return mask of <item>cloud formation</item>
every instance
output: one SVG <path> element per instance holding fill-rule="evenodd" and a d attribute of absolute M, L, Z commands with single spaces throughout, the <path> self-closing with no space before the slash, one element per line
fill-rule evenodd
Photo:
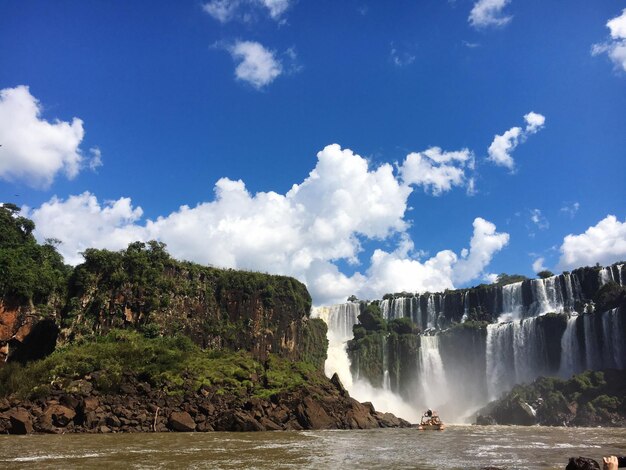
<path fill-rule="evenodd" d="M 523 117 L 526 123 L 525 129 L 518 127 L 514 127 L 506 131 L 504 134 L 495 136 L 488 150 L 488 160 L 497 165 L 505 167 L 512 171 L 515 169 L 515 161 L 511 155 L 519 143 L 523 143 L 528 136 L 536 133 L 543 128 L 546 119 L 543 115 L 531 111 Z"/>
<path fill-rule="evenodd" d="M 597 55 L 606 53 L 615 66 L 619 70 L 626 71 L 626 7 L 620 16 L 618 16 L 608 21 L 606 25 L 610 31 L 610 39 L 603 43 L 595 44 L 592 47 L 592 55 Z"/>
<path fill-rule="evenodd" d="M 560 269 L 572 269 L 577 267 L 594 265 L 598 263 L 605 265 L 626 259 L 626 220 L 622 223 L 613 215 L 609 215 L 594 226 L 589 227 L 584 233 L 576 235 L 572 234 L 566 236 L 560 248 L 561 254 L 559 265 Z"/>
<path fill-rule="evenodd" d="M 475 162 L 473 153 L 466 148 L 459 151 L 453 151 L 447 152 L 438 147 L 431 147 L 424 151 L 410 153 L 399 168 L 401 177 L 406 184 L 411 184 L 424 187 L 424 191 L 437 196 L 452 189 L 452 187 L 467 185 L 469 193 L 473 192 L 473 180 L 466 175 L 466 169 L 473 170 Z"/>
<path fill-rule="evenodd" d="M 83 121 L 75 117 L 69 122 L 58 120 L 50 122 L 42 118 L 42 107 L 38 100 L 31 94 L 27 86 L 20 86 L 0 90 L 0 144 L 0 179 L 8 181 L 21 181 L 34 188 L 48 188 L 59 173 L 64 173 L 67 178 L 74 179 L 83 167 L 84 161 L 80 146 L 84 136 Z"/>
<path fill-rule="evenodd" d="M 543 215 L 541 209 L 532 209 L 530 212 L 530 219 L 533 224 L 540 230 L 545 230 L 549 228 L 549 222 L 547 218 Z"/>
<path fill-rule="evenodd" d="M 503 9 L 511 0 L 477 0 L 470 13 L 468 20 L 471 26 L 478 29 L 489 27 L 500 27 L 505 25 L 511 21 L 512 16 L 507 16 L 503 14 Z"/>
<path fill-rule="evenodd" d="M 534 273 L 538 273 L 544 271 L 548 270 L 547 269 L 544 264 L 545 262 L 545 258 L 543 257 L 538 257 L 532 264 L 532 268 Z"/>
<path fill-rule="evenodd" d="M 573 203 L 569 204 L 564 204 L 564 206 L 560 208 L 560 212 L 567 214 L 570 218 L 574 218 L 580 207 L 580 205 L 577 201 Z"/>
<path fill-rule="evenodd" d="M 283 194 L 272 192 L 250 193 L 243 182 L 222 178 L 214 186 L 215 197 L 194 207 L 183 206 L 172 214 L 141 222 L 142 209 L 126 198 L 100 204 L 94 195 L 86 193 L 63 200 L 55 198 L 29 213 L 37 225 L 36 235 L 41 239 L 53 237 L 62 241 L 59 249 L 69 263 L 75 264 L 81 261 L 80 252 L 89 246 L 119 250 L 132 241 L 157 239 L 167 244 L 170 252 L 177 258 L 218 266 L 292 275 L 305 282 L 317 304 L 344 301 L 351 293 L 363 298 L 376 298 L 391 290 L 440 290 L 479 276 L 492 258 L 508 241 L 508 235 L 497 233 L 494 225 L 480 218 L 476 218 L 469 248 L 458 256 L 450 250 L 445 250 L 424 261 L 420 260 L 406 231 L 409 225 L 405 219 L 411 186 L 394 175 L 394 168 L 389 163 L 371 169 L 368 160 L 333 143 L 317 154 L 318 162 L 306 179 Z M 340 259 L 358 267 L 362 240 L 397 242 L 396 250 L 389 252 L 379 249 L 374 251 L 365 269 L 346 276 L 335 264 Z M 433 159 L 445 162 L 461 158 L 435 152 Z"/>
<path fill-rule="evenodd" d="M 248 83 L 254 87 L 260 89 L 272 83 L 283 71 L 282 65 L 276 57 L 274 52 L 267 49 L 258 42 L 248 41 L 238 41 L 227 48 L 233 58 L 237 64 L 235 71 L 235 75 L 237 79 Z"/>
<path fill-rule="evenodd" d="M 283 22 L 283 14 L 290 8 L 292 0 L 211 0 L 203 5 L 203 10 L 221 23 L 226 23 L 233 20 L 237 20 L 245 22 L 251 21 L 255 12 L 259 9 L 265 11 L 274 21 Z"/>

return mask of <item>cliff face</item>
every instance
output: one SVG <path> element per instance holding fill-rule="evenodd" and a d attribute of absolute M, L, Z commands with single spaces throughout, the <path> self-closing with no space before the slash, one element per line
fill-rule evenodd
<path fill-rule="evenodd" d="M 51 353 L 55 347 L 59 329 L 52 318 L 43 318 L 33 311 L 32 307 L 22 306 L 9 302 L 0 302 L 0 364 L 11 361 L 25 362 L 42 358 Z"/>
<path fill-rule="evenodd" d="M 311 299 L 305 286 L 293 278 L 249 272 L 217 269 L 171 260 L 159 244 L 133 244 L 123 253 L 88 250 L 85 263 L 76 269 L 70 281 L 68 306 L 63 315 L 65 338 L 94 333 L 101 334 L 111 329 L 131 326 L 149 335 L 171 335 L 183 333 L 203 348 L 216 349 L 247 350 L 258 360 L 264 361 L 270 352 L 291 360 L 307 360 L 322 368 L 326 350 L 325 325 L 321 321 L 309 319 Z"/>

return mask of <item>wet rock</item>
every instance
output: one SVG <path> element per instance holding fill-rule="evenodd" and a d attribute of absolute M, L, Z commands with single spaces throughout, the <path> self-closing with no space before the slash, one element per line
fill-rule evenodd
<path fill-rule="evenodd" d="M 345 396 L 349 394 L 348 393 L 341 382 L 341 381 L 337 373 L 334 373 L 330 380 L 330 381 L 340 393 L 341 396 Z"/>
<path fill-rule="evenodd" d="M 191 432 L 195 430 L 196 424 L 192 417 L 186 412 L 174 412 L 170 414 L 168 421 L 168 427 L 174 431 L 183 432 Z"/>
<path fill-rule="evenodd" d="M 268 431 L 272 431 L 281 430 L 283 429 L 281 425 L 277 424 L 269 419 L 265 417 L 262 417 L 259 421 L 262 426 Z"/>
<path fill-rule="evenodd" d="M 497 424 L 495 419 L 493 416 L 489 415 L 482 415 L 478 414 L 476 418 L 475 424 L 478 425 L 493 425 Z"/>
<path fill-rule="evenodd" d="M 336 421 L 331 417 L 328 414 L 320 404 L 309 396 L 308 395 L 298 407 L 297 406 L 296 412 L 298 420 L 303 427 L 309 429 L 333 429 L 337 428 Z"/>
<path fill-rule="evenodd" d="M 10 424 L 9 434 L 28 434 L 33 432 L 33 427 L 32 420 L 27 410 L 23 408 L 18 408 L 18 409 L 7 412 Z"/>
<path fill-rule="evenodd" d="M 99 404 L 98 398 L 94 397 L 88 397 L 84 399 L 83 404 L 83 408 L 84 412 L 90 412 L 94 411 L 98 408 Z"/>
<path fill-rule="evenodd" d="M 54 426 L 59 427 L 65 427 L 73 420 L 77 413 L 72 409 L 59 404 L 53 404 L 47 407 L 40 419 L 42 426 L 49 428 Z"/>
<path fill-rule="evenodd" d="M 61 404 L 65 406 L 74 410 L 78 409 L 81 403 L 81 401 L 75 397 L 71 395 L 63 395 L 59 400 Z"/>

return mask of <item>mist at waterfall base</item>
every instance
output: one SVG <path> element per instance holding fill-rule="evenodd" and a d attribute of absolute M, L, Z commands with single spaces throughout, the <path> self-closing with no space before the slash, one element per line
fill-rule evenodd
<path fill-rule="evenodd" d="M 382 387 L 374 387 L 351 363 L 347 348 L 363 304 L 357 302 L 314 308 L 311 314 L 327 322 L 329 344 L 325 372 L 329 377 L 336 372 L 351 396 L 362 402 L 371 401 L 377 411 L 390 412 L 415 424 L 426 409 L 436 409 L 446 422 L 467 423 L 480 408 L 508 391 L 516 384 L 529 383 L 541 376 L 569 377 L 588 369 L 626 369 L 626 308 L 615 308 L 602 312 L 577 314 L 574 308 L 592 297 L 594 292 L 609 281 L 623 286 L 626 275 L 623 263 L 604 268 L 584 268 L 545 279 L 528 280 L 503 286 L 489 286 L 483 290 L 469 289 L 438 294 L 416 294 L 379 301 L 384 320 L 408 317 L 422 329 L 415 373 L 410 377 L 397 377 L 390 381 L 390 366 L 386 347 L 383 343 L 381 362 L 383 372 Z M 478 307 L 491 312 L 492 322 L 484 329 L 464 332 L 466 341 L 460 346 L 458 336 L 448 334 L 453 330 L 440 327 L 465 322 L 470 312 Z"/>

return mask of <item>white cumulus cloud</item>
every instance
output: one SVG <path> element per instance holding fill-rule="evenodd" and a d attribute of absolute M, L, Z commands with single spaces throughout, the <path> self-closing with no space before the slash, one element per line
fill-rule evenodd
<path fill-rule="evenodd" d="M 440 290 L 479 276 L 492 258 L 508 241 L 508 235 L 497 233 L 494 225 L 480 218 L 476 218 L 469 251 L 464 249 L 460 257 L 450 250 L 444 250 L 421 262 L 407 233 L 408 224 L 405 218 L 411 186 L 395 175 L 393 167 L 387 163 L 372 169 L 366 159 L 333 143 L 317 153 L 317 165 L 303 181 L 284 194 L 269 192 L 249 193 L 243 181 L 222 178 L 215 185 L 213 199 L 193 207 L 183 206 L 173 213 L 142 222 L 142 208 L 133 206 L 128 198 L 99 203 L 94 195 L 86 193 L 63 200 L 54 198 L 28 214 L 36 221 L 38 239 L 56 238 L 62 241 L 59 249 L 69 263 L 75 264 L 81 261 L 80 252 L 89 247 L 120 249 L 132 241 L 156 239 L 166 243 L 173 257 L 219 266 L 291 275 L 305 282 L 317 304 L 341 302 L 351 294 L 373 298 L 392 290 Z M 358 267 L 362 240 L 391 241 L 400 239 L 396 251 L 374 250 L 367 267 L 350 275 L 343 274 L 335 263 L 341 259 Z M 432 151 L 430 160 L 441 163 L 469 160 L 460 154 Z"/>
<path fill-rule="evenodd" d="M 496 27 L 504 26 L 511 21 L 512 16 L 508 16 L 503 13 L 504 8 L 511 0 L 478 0 L 475 3 L 470 13 L 468 20 L 471 26 L 475 28 Z"/>
<path fill-rule="evenodd" d="M 511 155 L 518 145 L 520 143 L 524 142 L 529 135 L 534 134 L 544 127 L 545 121 L 545 116 L 531 111 L 523 117 L 526 123 L 525 129 L 518 127 L 514 127 L 508 130 L 501 135 L 496 135 L 488 149 L 488 160 L 497 165 L 505 167 L 512 171 L 515 169 L 515 161 Z"/>
<path fill-rule="evenodd" d="M 282 65 L 276 57 L 275 53 L 267 49 L 258 42 L 250 41 L 238 41 L 227 48 L 233 58 L 237 63 L 235 71 L 235 75 L 237 79 L 244 81 L 256 88 L 260 89 L 272 83 L 283 71 Z"/>
<path fill-rule="evenodd" d="M 626 220 L 622 223 L 613 215 L 609 215 L 594 226 L 589 227 L 584 233 L 576 235 L 572 234 L 566 236 L 560 248 L 561 254 L 559 265 L 560 269 L 571 269 L 582 266 L 594 265 L 598 263 L 605 265 L 618 261 L 626 259 Z"/>
<path fill-rule="evenodd" d="M 595 44 L 592 47 L 592 55 L 597 55 L 606 53 L 614 64 L 616 68 L 626 72 L 626 7 L 622 12 L 622 14 L 608 21 L 606 25 L 610 31 L 610 39 L 603 43 Z"/>
<path fill-rule="evenodd" d="M 83 121 L 75 117 L 69 122 L 58 120 L 50 122 L 42 118 L 42 107 L 38 100 L 31 94 L 27 86 L 20 86 L 13 88 L 6 88 L 0 91 L 0 174 L 0 178 L 9 181 L 22 181 L 31 187 L 46 188 L 50 186 L 57 175 L 62 172 L 70 179 L 74 178 L 83 167 L 83 158 L 80 147 L 84 136 Z"/>
<path fill-rule="evenodd" d="M 470 243 L 470 249 L 462 251 L 462 256 L 454 266 L 452 274 L 452 280 L 456 283 L 466 283 L 484 274 L 483 271 L 490 262 L 494 255 L 507 245 L 509 241 L 509 235 L 506 233 L 497 233 L 495 224 L 479 217 L 474 220 L 473 225 L 474 230 Z"/>
<path fill-rule="evenodd" d="M 548 270 L 547 269 L 544 264 L 545 262 L 545 258 L 543 257 L 538 257 L 532 264 L 532 268 L 534 273 L 538 273 L 544 271 Z"/>
<path fill-rule="evenodd" d="M 61 240 L 62 244 L 58 248 L 67 263 L 74 265 L 84 261 L 80 253 L 86 249 L 92 247 L 116 250 L 124 248 L 131 242 L 146 239 L 145 230 L 141 227 L 135 224 L 141 217 L 143 212 L 141 208 L 133 208 L 129 198 L 124 198 L 99 204 L 96 197 L 86 192 L 80 195 L 72 196 L 65 200 L 54 197 L 50 200 L 28 214 L 36 224 L 36 233 L 39 239 L 54 238 Z"/>
<path fill-rule="evenodd" d="M 473 170 L 474 166 L 474 154 L 467 149 L 456 151 L 446 152 L 438 147 L 432 147 L 422 152 L 416 152 L 410 153 L 400 167 L 400 173 L 405 183 L 424 187 L 424 191 L 439 195 L 450 190 L 455 186 L 467 185 L 470 193 L 474 191 L 474 180 L 466 178 L 466 169 Z"/>

